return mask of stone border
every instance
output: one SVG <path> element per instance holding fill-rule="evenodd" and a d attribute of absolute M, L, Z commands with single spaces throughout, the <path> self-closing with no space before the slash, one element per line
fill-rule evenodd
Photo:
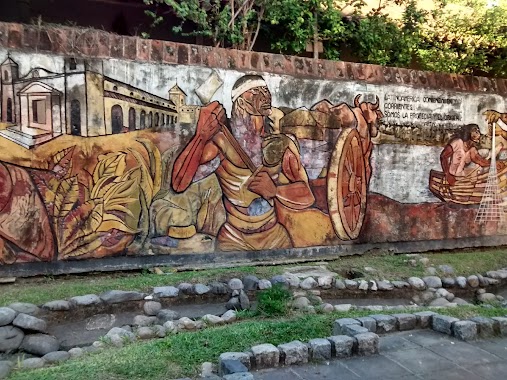
<path fill-rule="evenodd" d="M 123 59 L 157 63 L 203 66 L 244 71 L 256 71 L 284 75 L 332 80 L 357 80 L 372 84 L 392 84 L 405 85 L 417 88 L 437 88 L 441 90 L 496 93 L 503 96 L 507 95 L 507 79 L 457 75 L 375 65 L 325 60 L 285 55 L 227 49 L 126 36 L 117 35 L 94 29 L 47 25 L 30 25 L 0 22 L 0 45 L 8 49 L 21 50 L 29 50 L 39 53 L 54 53 L 70 56 Z"/>

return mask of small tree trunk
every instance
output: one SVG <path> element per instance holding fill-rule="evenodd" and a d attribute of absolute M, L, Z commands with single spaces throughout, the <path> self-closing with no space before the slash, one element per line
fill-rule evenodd
<path fill-rule="evenodd" d="M 316 10 L 314 13 L 314 27 L 313 46 L 313 57 L 314 59 L 318 59 L 319 58 L 318 45 L 319 40 L 318 35 L 318 16 Z"/>

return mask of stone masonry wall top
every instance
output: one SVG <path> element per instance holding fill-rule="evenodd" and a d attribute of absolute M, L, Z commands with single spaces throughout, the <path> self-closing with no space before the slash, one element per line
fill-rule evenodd
<path fill-rule="evenodd" d="M 357 80 L 373 84 L 393 84 L 406 85 L 418 88 L 435 88 L 446 90 L 485 93 L 495 93 L 507 96 L 507 80 L 503 79 L 430 72 L 409 69 L 339 61 L 317 60 L 303 57 L 227 49 L 157 40 L 151 40 L 128 36 L 121 36 L 94 29 L 83 29 L 60 26 L 44 25 L 39 26 L 0 22 L 0 46 L 10 49 L 40 52 L 48 52 L 79 57 L 112 58 L 161 63 L 204 66 L 216 68 L 233 69 L 243 71 L 256 71 L 310 78 L 334 80 Z"/>

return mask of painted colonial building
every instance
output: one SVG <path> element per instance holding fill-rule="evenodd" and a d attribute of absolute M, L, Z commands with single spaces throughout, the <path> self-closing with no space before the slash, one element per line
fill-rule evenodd
<path fill-rule="evenodd" d="M 177 85 L 170 89 L 168 100 L 103 75 L 102 61 L 85 61 L 72 58 L 64 60 L 65 66 L 62 73 L 55 73 L 42 68 L 33 68 L 25 76 L 20 76 L 18 64 L 9 57 L 0 65 L 1 111 L 0 120 L 6 128 L 0 130 L 0 137 L 6 138 L 28 148 L 41 144 L 63 134 L 67 134 L 85 137 L 102 136 L 149 128 L 171 127 L 178 123 L 195 123 L 199 107 L 186 105 L 186 95 Z"/>

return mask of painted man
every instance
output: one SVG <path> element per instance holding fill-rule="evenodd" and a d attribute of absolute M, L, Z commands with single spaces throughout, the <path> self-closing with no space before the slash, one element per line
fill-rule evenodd
<path fill-rule="evenodd" d="M 309 185 L 307 174 L 301 163 L 299 149 L 296 139 L 279 132 L 274 121 L 282 112 L 271 107 L 271 93 L 262 77 L 253 75 L 241 77 L 233 86 L 232 95 L 233 106 L 231 116 L 230 125 L 232 132 L 227 128 L 225 111 L 220 103 L 214 102 L 201 109 L 195 135 L 176 159 L 172 175 L 172 187 L 177 192 L 182 192 L 193 182 L 214 171 L 219 181 L 226 212 L 226 221 L 220 229 L 217 238 L 217 249 L 224 251 L 276 249 L 293 247 L 291 240 L 286 228 L 279 223 L 276 210 L 281 207 L 297 210 L 308 208 L 315 200 Z"/>
<path fill-rule="evenodd" d="M 474 124 L 469 124 L 462 127 L 449 141 L 440 155 L 440 160 L 442 168 L 446 176 L 447 181 L 452 187 L 460 177 L 466 177 L 471 175 L 475 172 L 477 165 L 481 167 L 490 167 L 490 161 L 484 158 L 478 153 L 477 146 L 480 140 L 481 134 L 478 125 Z M 472 163 L 477 164 L 472 166 Z"/>
<path fill-rule="evenodd" d="M 501 151 L 507 150 L 507 130 L 503 128 L 507 128 L 507 113 L 501 113 L 497 111 L 493 110 L 488 110 L 483 113 L 489 126 L 488 134 L 491 136 L 493 132 L 493 125 L 495 125 L 495 146 L 495 153 L 497 157 Z M 497 122 L 502 121 L 503 127 Z"/>

